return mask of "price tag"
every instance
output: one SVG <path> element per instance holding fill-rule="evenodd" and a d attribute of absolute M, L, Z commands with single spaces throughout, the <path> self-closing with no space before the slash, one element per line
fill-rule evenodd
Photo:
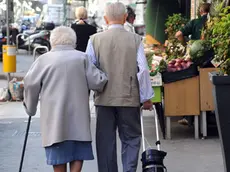
<path fill-rule="evenodd" d="M 152 87 L 157 86 L 162 86 L 163 85 L 162 82 L 162 78 L 161 73 L 158 73 L 154 76 L 150 76 L 151 82 Z"/>
<path fill-rule="evenodd" d="M 224 61 L 219 61 L 219 63 L 216 59 L 215 57 L 211 62 L 217 69 Z"/>

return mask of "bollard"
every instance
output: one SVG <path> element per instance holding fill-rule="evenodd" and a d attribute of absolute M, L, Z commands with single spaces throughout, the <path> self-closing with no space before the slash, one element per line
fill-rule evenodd
<path fill-rule="evenodd" d="M 29 44 L 28 47 L 28 53 L 30 56 L 31 52 L 31 41 L 29 35 L 28 37 Z"/>
<path fill-rule="evenodd" d="M 36 58 L 36 53 L 37 49 L 46 49 L 47 53 L 49 50 L 47 46 L 38 46 L 36 47 L 35 47 L 33 51 L 33 57 L 35 62 Z"/>
<path fill-rule="evenodd" d="M 10 45 L 3 45 L 3 72 L 8 73 L 15 73 L 16 71 L 16 46 Z"/>

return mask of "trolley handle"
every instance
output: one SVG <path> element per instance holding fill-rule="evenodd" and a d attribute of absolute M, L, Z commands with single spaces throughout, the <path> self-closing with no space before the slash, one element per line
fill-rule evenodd
<path fill-rule="evenodd" d="M 155 120 L 156 134 L 156 138 L 157 140 L 155 144 L 156 144 L 157 148 L 157 150 L 161 151 L 159 150 L 161 150 L 160 146 L 161 144 L 159 137 L 159 131 L 158 122 L 158 118 L 156 110 L 155 105 L 153 105 L 153 109 Z M 143 106 L 141 106 L 140 111 L 141 125 L 142 141 L 143 151 L 145 151 L 146 150 L 145 141 L 144 129 L 143 114 Z"/>

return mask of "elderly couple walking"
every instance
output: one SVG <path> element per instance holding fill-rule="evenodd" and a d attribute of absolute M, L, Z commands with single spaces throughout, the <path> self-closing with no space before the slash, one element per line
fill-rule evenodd
<path fill-rule="evenodd" d="M 96 126 L 96 144 L 98 168 L 98 172 L 118 172 L 117 161 L 116 136 L 117 128 L 122 145 L 122 151 L 121 149 L 123 168 L 123 172 L 135 172 L 138 164 L 141 139 L 140 112 L 140 104 L 143 103 L 144 109 L 151 110 L 152 104 L 150 100 L 154 95 L 150 81 L 147 64 L 144 54 L 143 45 L 139 36 L 133 33 L 126 31 L 123 26 L 127 17 L 125 6 L 121 3 L 117 2 L 107 5 L 105 12 L 105 20 L 109 28 L 108 30 L 91 36 L 85 53 L 75 50 L 76 42 L 76 34 L 72 29 L 64 26 L 58 27 L 52 32 L 50 40 L 52 47 L 51 51 L 39 57 L 33 64 L 24 79 L 25 87 L 24 98 L 24 105 L 27 113 L 32 116 L 36 114 L 37 105 L 40 97 L 41 129 L 42 137 L 42 144 L 46 151 L 47 164 L 53 166 L 55 172 L 67 172 L 67 163 L 70 163 L 70 172 L 81 172 L 83 160 L 94 160 L 91 144 L 92 140 L 90 128 L 90 115 L 88 90 L 93 90 L 97 121 Z"/>

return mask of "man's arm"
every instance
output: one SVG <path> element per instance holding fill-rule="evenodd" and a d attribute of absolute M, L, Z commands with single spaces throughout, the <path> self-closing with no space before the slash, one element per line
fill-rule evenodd
<path fill-rule="evenodd" d="M 95 53 L 91 40 L 89 39 L 86 50 L 86 52 L 85 52 L 88 56 L 90 61 L 95 65 L 97 64 L 96 56 Z"/>
<path fill-rule="evenodd" d="M 186 24 L 180 31 L 181 32 L 183 36 L 187 36 L 191 35 L 193 30 L 194 20 L 192 20 Z"/>
<path fill-rule="evenodd" d="M 142 104 L 143 102 L 144 109 L 151 109 L 152 107 L 151 98 L 154 97 L 154 93 L 152 87 L 150 78 L 148 66 L 144 51 L 144 47 L 143 43 L 141 43 L 138 50 L 137 55 L 137 62 L 139 70 L 138 74 L 137 72 L 137 77 L 139 82 L 140 100 Z"/>

